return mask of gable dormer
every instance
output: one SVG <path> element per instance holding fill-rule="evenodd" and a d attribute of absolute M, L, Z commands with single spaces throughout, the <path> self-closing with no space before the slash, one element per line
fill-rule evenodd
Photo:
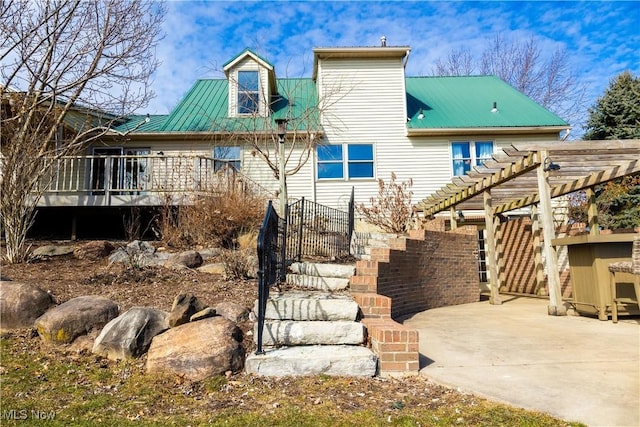
<path fill-rule="evenodd" d="M 247 48 L 234 58 L 226 63 L 223 67 L 229 86 L 228 117 L 268 116 L 270 112 L 269 106 L 271 97 L 277 93 L 275 70 L 274 66 L 266 60 Z"/>

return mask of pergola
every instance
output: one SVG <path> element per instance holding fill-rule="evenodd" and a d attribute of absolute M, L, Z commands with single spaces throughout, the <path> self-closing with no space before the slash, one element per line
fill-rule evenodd
<path fill-rule="evenodd" d="M 546 271 L 549 289 L 549 314 L 558 315 L 567 314 L 562 302 L 556 250 L 551 242 L 555 237 L 551 199 L 584 189 L 590 202 L 588 212 L 590 234 L 599 234 L 594 186 L 628 175 L 640 172 L 640 139 L 627 140 L 573 141 L 517 142 L 493 155 L 493 159 L 473 168 L 467 175 L 453 178 L 451 182 L 417 204 L 418 210 L 422 211 L 427 218 L 443 211 L 450 211 L 452 227 L 456 227 L 456 211 L 484 210 L 487 246 L 486 252 L 489 269 L 490 302 L 494 304 L 500 304 L 496 235 L 501 215 L 514 210 L 531 206 L 533 219 L 536 271 L 542 272 L 542 252 L 546 258 Z"/>

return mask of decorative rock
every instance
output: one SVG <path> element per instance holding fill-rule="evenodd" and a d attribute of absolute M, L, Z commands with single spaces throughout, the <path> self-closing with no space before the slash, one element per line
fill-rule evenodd
<path fill-rule="evenodd" d="M 36 286 L 17 282 L 0 281 L 0 329 L 3 330 L 32 327 L 36 319 L 46 312 L 50 307 L 54 305 L 54 301 L 50 294 Z"/>
<path fill-rule="evenodd" d="M 73 254 L 74 250 L 74 246 L 63 246 L 51 245 L 47 245 L 35 249 L 31 255 L 36 258 L 41 257 L 49 257 L 66 255 Z"/>
<path fill-rule="evenodd" d="M 114 360 L 131 359 L 139 357 L 147 351 L 154 337 L 168 329 L 167 317 L 168 313 L 157 309 L 142 307 L 134 307 L 106 324 L 93 345 L 92 352 L 101 356 Z"/>
<path fill-rule="evenodd" d="M 361 377 L 371 377 L 375 375 L 377 370 L 377 357 L 369 348 L 358 346 L 301 346 L 267 350 L 265 354 L 260 355 L 252 354 L 247 357 L 245 369 L 247 373 L 268 376 L 299 376 L 323 374 L 336 376 Z"/>
<path fill-rule="evenodd" d="M 246 272 L 247 278 L 249 278 L 254 279 L 258 277 L 259 263 L 259 261 L 257 255 L 249 255 L 248 258 L 247 264 L 249 267 Z"/>
<path fill-rule="evenodd" d="M 172 328 L 189 322 L 189 319 L 196 313 L 206 308 L 206 306 L 199 301 L 193 294 L 179 294 L 174 300 L 171 311 L 168 317 L 168 325 Z"/>
<path fill-rule="evenodd" d="M 193 322 L 197 321 L 216 316 L 216 311 L 215 309 L 210 307 L 206 307 L 206 308 L 192 315 L 188 321 Z"/>
<path fill-rule="evenodd" d="M 197 268 L 198 271 L 211 274 L 224 275 L 225 273 L 225 264 L 223 263 L 208 263 L 210 264 L 205 264 Z"/>
<path fill-rule="evenodd" d="M 106 298 L 98 296 L 82 296 L 70 300 L 46 312 L 35 321 L 35 326 L 38 332 L 43 339 L 54 343 L 70 343 L 78 336 L 87 334 L 90 330 L 101 328 L 118 315 L 118 306 L 112 301 Z"/>
<path fill-rule="evenodd" d="M 196 268 L 203 264 L 203 259 L 201 255 L 196 251 L 190 250 L 192 251 L 185 251 L 171 257 L 170 262 L 183 265 L 189 268 Z"/>
<path fill-rule="evenodd" d="M 170 256 L 169 254 L 163 253 L 156 254 L 156 250 L 154 246 L 147 242 L 137 240 L 130 243 L 124 248 L 120 248 L 113 252 L 109 257 L 109 263 L 121 263 L 128 264 L 135 267 L 142 267 L 156 265 L 162 265 Z"/>
<path fill-rule="evenodd" d="M 146 371 L 150 373 L 163 371 L 177 374 L 193 381 L 197 381 L 229 371 L 237 372 L 242 369 L 245 351 L 241 344 L 242 338 L 242 333 L 233 323 L 221 317 L 214 317 L 195 322 L 185 324 L 169 330 L 153 339 L 147 355 Z"/>
<path fill-rule="evenodd" d="M 102 240 L 98 241 L 91 241 L 84 244 L 74 250 L 74 256 L 79 259 L 84 259 L 96 261 L 106 257 L 115 249 L 114 245 L 107 241 Z"/>
<path fill-rule="evenodd" d="M 249 310 L 245 307 L 233 302 L 219 302 L 215 307 L 217 314 L 235 323 L 245 320 L 249 317 Z"/>
<path fill-rule="evenodd" d="M 203 261 L 207 261 L 214 258 L 218 257 L 221 253 L 223 251 L 219 248 L 206 248 L 198 251 L 203 259 Z"/>

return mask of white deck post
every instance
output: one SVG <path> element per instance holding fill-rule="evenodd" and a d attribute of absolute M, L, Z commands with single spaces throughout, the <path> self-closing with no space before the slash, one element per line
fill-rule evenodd
<path fill-rule="evenodd" d="M 559 316 L 566 315 L 566 308 L 562 303 L 562 298 L 560 286 L 560 280 L 558 268 L 557 254 L 551 242 L 555 237 L 555 230 L 553 220 L 553 213 L 551 204 L 550 187 L 548 181 L 548 172 L 544 170 L 544 164 L 548 154 L 546 150 L 539 151 L 540 163 L 537 169 L 538 192 L 540 203 L 539 217 L 540 217 L 543 235 L 543 250 L 546 261 L 546 268 L 549 296 L 548 314 Z"/>
<path fill-rule="evenodd" d="M 489 272 L 490 304 L 499 305 L 503 303 L 499 293 L 500 282 L 498 272 L 497 249 L 494 216 L 492 205 L 492 199 L 490 190 L 483 191 L 483 193 L 486 233 L 486 253 Z"/>

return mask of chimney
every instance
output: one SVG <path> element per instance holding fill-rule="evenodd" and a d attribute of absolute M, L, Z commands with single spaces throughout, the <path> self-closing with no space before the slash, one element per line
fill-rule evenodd
<path fill-rule="evenodd" d="M 383 36 L 380 38 L 381 42 L 381 47 L 385 47 L 387 46 L 386 43 L 386 36 Z"/>

